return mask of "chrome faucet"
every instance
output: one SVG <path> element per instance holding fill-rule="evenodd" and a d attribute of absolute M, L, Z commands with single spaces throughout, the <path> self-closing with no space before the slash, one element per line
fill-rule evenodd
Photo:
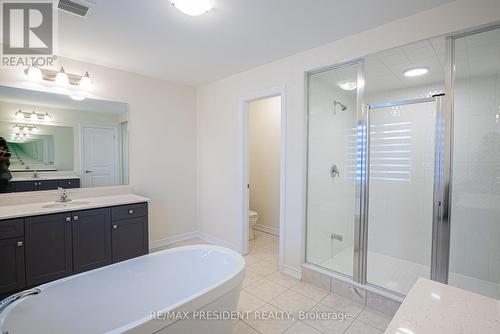
<path fill-rule="evenodd" d="M 6 298 L 0 302 L 0 313 L 12 303 L 27 296 L 32 295 L 36 295 L 42 292 L 41 291 L 41 290 L 37 288 L 33 288 L 35 289 L 31 289 L 19 292 Z"/>
<path fill-rule="evenodd" d="M 55 201 L 58 202 L 68 202 L 72 200 L 69 198 L 67 193 L 65 189 L 60 187 L 58 187 L 57 190 L 58 190 L 58 194 Z"/>

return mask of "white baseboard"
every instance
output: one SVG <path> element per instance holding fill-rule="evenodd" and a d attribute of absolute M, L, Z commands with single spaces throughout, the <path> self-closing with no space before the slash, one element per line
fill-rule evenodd
<path fill-rule="evenodd" d="M 256 224 L 254 227 L 254 229 L 271 234 L 277 236 L 279 236 L 279 229 L 265 225 L 260 224 Z"/>
<path fill-rule="evenodd" d="M 198 232 L 195 231 L 173 236 L 162 239 L 151 241 L 149 245 L 149 250 L 153 249 L 163 247 L 179 242 L 195 238 L 198 238 Z"/>
<path fill-rule="evenodd" d="M 212 244 L 229 248 L 238 252 L 239 252 L 238 248 L 236 246 L 231 243 L 222 240 L 218 238 L 203 232 L 197 231 L 196 232 L 196 237 L 206 241 Z"/>
<path fill-rule="evenodd" d="M 301 280 L 302 278 L 302 273 L 301 269 L 299 269 L 289 266 L 285 264 L 283 267 L 282 272 L 295 278 Z"/>

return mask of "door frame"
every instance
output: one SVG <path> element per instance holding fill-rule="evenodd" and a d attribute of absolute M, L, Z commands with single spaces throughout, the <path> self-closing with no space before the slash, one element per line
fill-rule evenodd
<path fill-rule="evenodd" d="M 108 129 L 112 129 L 114 133 L 114 150 L 115 148 L 114 167 L 114 182 L 118 185 L 120 180 L 119 163 L 119 149 L 118 132 L 118 128 L 113 126 L 102 125 L 84 124 L 80 124 L 79 127 L 80 134 L 79 135 L 80 157 L 80 177 L 82 181 L 82 187 L 86 187 L 85 180 L 85 168 L 84 161 L 85 149 L 84 151 L 85 146 L 84 129 L 89 128 Z"/>
<path fill-rule="evenodd" d="M 249 113 L 249 104 L 255 101 L 279 96 L 281 97 L 280 140 L 280 196 L 279 229 L 279 270 L 283 271 L 285 267 L 285 218 L 286 174 L 286 86 L 280 86 L 261 91 L 240 99 L 239 107 L 241 142 L 240 144 L 241 150 L 240 164 L 242 173 L 240 187 L 240 229 L 241 243 L 240 252 L 244 255 L 248 254 L 249 250 L 248 220 L 249 204 L 249 194 L 248 190 L 249 178 L 249 145 L 248 141 Z"/>

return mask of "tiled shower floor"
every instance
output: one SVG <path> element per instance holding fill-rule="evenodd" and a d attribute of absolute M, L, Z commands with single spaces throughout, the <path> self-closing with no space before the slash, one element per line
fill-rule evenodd
<path fill-rule="evenodd" d="M 368 252 L 368 282 L 377 286 L 406 295 L 410 289 L 419 277 L 430 278 L 430 267 L 420 264 L 377 253 Z M 500 299 L 500 284 L 458 274 L 454 273 L 450 273 L 449 284 L 473 292 L 497 299 Z M 345 274 L 352 275 L 352 264 L 353 252 L 352 248 L 346 248 L 335 256 L 322 263 L 322 266 Z"/>

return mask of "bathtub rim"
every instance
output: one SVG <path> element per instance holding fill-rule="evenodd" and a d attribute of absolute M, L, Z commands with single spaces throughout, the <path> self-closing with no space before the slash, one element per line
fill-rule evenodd
<path fill-rule="evenodd" d="M 233 273 L 225 277 L 221 280 L 177 302 L 159 310 L 150 310 L 159 313 L 172 311 L 195 300 L 212 291 L 222 287 L 225 284 L 235 279 L 239 276 L 242 276 L 241 281 L 243 281 L 245 272 L 246 262 L 242 255 L 231 249 L 222 246 L 203 244 L 193 245 L 181 246 L 169 249 L 159 251 L 109 265 L 73 275 L 40 285 L 35 287 L 43 291 L 55 285 L 103 270 L 109 269 L 115 266 L 123 265 L 129 262 L 139 261 L 145 257 L 161 256 L 167 253 L 176 253 L 190 250 L 211 249 L 232 257 L 236 260 L 236 267 Z M 103 332 L 103 334 L 119 333 L 125 331 L 133 329 L 152 320 L 150 313 L 145 316 L 119 327 Z M 24 301 L 28 301 L 30 296 L 25 299 L 16 301 L 7 307 L 0 315 L 0 329 L 2 328 L 6 319 L 15 306 Z M 241 286 L 241 282 L 233 287 Z"/>

